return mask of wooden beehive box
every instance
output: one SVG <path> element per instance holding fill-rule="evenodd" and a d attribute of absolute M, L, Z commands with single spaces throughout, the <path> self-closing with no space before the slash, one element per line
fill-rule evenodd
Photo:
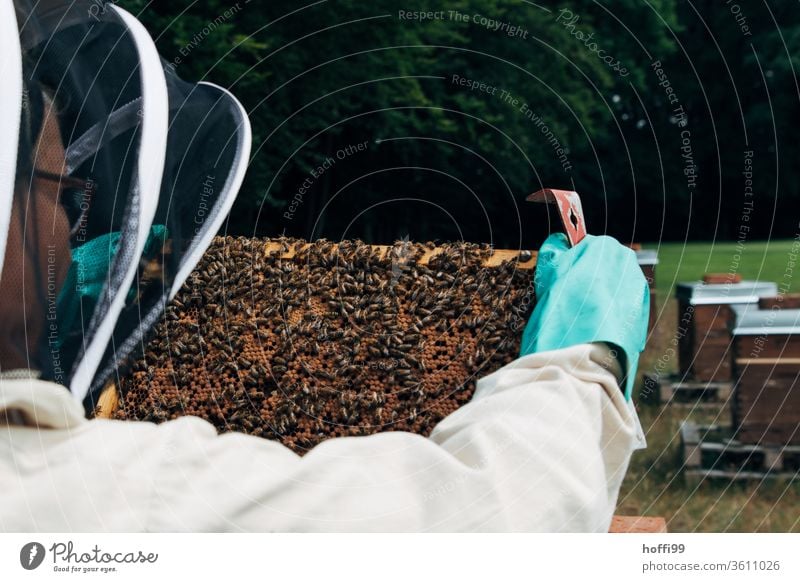
<path fill-rule="evenodd" d="M 772 308 L 760 310 L 758 304 L 733 307 L 732 331 L 734 348 L 734 375 L 736 383 L 734 393 L 733 420 L 738 440 L 745 443 L 758 443 L 778 445 L 800 444 L 800 338 L 800 309 Z M 768 300 L 760 305 L 779 305 Z"/>
<path fill-rule="evenodd" d="M 676 290 L 678 305 L 679 366 L 681 375 L 688 379 L 711 382 L 724 382 L 732 379 L 731 356 L 731 338 L 729 330 L 730 308 L 736 305 L 757 304 L 760 297 L 777 295 L 777 286 L 773 283 L 765 283 L 753 281 L 723 282 L 715 282 L 714 276 L 709 276 L 705 282 L 679 283 Z"/>
<path fill-rule="evenodd" d="M 399 242 L 390 247 L 375 247 L 355 241 L 310 243 L 289 239 L 267 240 L 229 237 L 216 239 L 155 330 L 144 354 L 130 365 L 118 388 L 118 404 L 100 412 L 113 418 L 162 422 L 185 415 L 201 416 L 222 431 L 238 431 L 278 440 L 301 454 L 327 438 L 399 430 L 427 435 L 440 420 L 471 399 L 476 380 L 518 357 L 521 334 L 534 303 L 532 273 L 537 253 L 526 251 L 497 251 L 488 246 L 463 243 L 437 245 Z"/>

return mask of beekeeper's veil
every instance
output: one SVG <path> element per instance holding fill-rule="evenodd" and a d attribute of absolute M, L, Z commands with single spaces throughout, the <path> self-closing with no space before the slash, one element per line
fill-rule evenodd
<path fill-rule="evenodd" d="M 88 407 L 122 361 L 136 349 L 198 261 L 224 219 L 241 184 L 250 150 L 250 126 L 240 103 L 225 90 L 207 83 L 192 84 L 181 81 L 172 69 L 161 60 L 148 33 L 132 15 L 110 3 L 94 1 L 0 0 L 0 74 L 0 291 L 0 373 L 27 369 L 68 387 Z"/>

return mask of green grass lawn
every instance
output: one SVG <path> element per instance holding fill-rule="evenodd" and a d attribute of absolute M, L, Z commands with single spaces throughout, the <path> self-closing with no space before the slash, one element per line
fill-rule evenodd
<path fill-rule="evenodd" d="M 747 242 L 742 246 L 730 242 L 716 243 L 697 242 L 687 243 L 668 243 L 660 245 L 645 245 L 645 248 L 658 250 L 659 262 L 656 273 L 656 284 L 660 299 L 674 297 L 674 287 L 677 282 L 700 280 L 705 272 L 739 273 L 744 279 L 776 282 L 789 284 L 789 291 L 800 292 L 800 284 L 795 280 L 800 278 L 800 263 L 790 271 L 789 258 L 793 245 L 791 239 L 768 242 L 759 241 Z"/>
<path fill-rule="evenodd" d="M 640 407 L 640 417 L 648 442 L 648 448 L 635 453 L 620 494 L 617 513 L 623 515 L 663 516 L 667 521 L 669 532 L 800 532 L 800 481 L 754 481 L 746 482 L 706 481 L 698 485 L 686 483 L 681 470 L 678 430 L 681 421 L 688 418 L 699 423 L 728 423 L 729 409 L 725 407 L 718 410 L 701 410 L 695 407 Z"/>
<path fill-rule="evenodd" d="M 635 453 L 620 495 L 618 513 L 629 515 L 649 515 L 666 517 L 670 531 L 707 532 L 736 531 L 800 532 L 800 478 L 792 482 L 753 482 L 747 483 L 705 482 L 697 486 L 686 483 L 681 472 L 678 429 L 685 418 L 700 423 L 731 424 L 731 414 L 728 406 L 713 410 L 674 406 L 639 406 L 640 416 L 648 441 L 648 449 Z M 700 280 L 705 272 L 738 272 L 743 278 L 787 283 L 786 292 L 800 292 L 800 285 L 793 281 L 789 254 L 792 250 L 792 241 L 746 243 L 742 249 L 734 243 L 702 243 L 647 245 L 648 248 L 658 248 L 660 262 L 656 272 L 658 299 L 658 319 L 641 362 L 641 372 L 647 372 L 664 355 L 676 331 L 677 309 L 674 299 L 674 287 L 677 282 Z M 678 362 L 671 360 L 667 369 L 676 370 Z M 799 265 L 793 270 L 800 276 Z"/>

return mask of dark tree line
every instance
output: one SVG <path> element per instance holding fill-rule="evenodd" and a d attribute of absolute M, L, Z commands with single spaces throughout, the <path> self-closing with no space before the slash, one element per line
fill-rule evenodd
<path fill-rule="evenodd" d="M 798 182 L 792 175 L 797 158 L 798 82 L 794 68 L 800 55 L 800 10 L 785 3 L 737 3 L 722 1 L 633 0 L 544 2 L 456 0 L 436 3 L 415 1 L 239 2 L 177 0 L 161 4 L 127 0 L 120 3 L 141 17 L 179 74 L 189 80 L 210 80 L 230 88 L 247 106 L 254 128 L 254 150 L 249 174 L 228 226 L 229 233 L 360 239 L 384 244 L 398 238 L 491 241 L 500 246 L 532 245 L 542 241 L 548 218 L 544 209 L 525 206 L 524 196 L 543 186 L 576 189 L 581 193 L 591 232 L 606 232 L 628 240 L 790 237 L 798 231 Z"/>

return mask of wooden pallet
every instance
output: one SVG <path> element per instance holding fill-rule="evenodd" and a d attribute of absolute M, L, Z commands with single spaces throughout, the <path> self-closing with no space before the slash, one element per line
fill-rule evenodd
<path fill-rule="evenodd" d="M 684 380 L 677 376 L 662 378 L 655 374 L 644 374 L 644 388 L 642 392 L 642 401 L 650 403 L 666 404 L 699 407 L 712 407 L 716 408 L 727 404 L 731 397 L 733 387 L 733 383 L 728 381 L 720 381 L 714 382 L 706 381 Z"/>
<path fill-rule="evenodd" d="M 707 479 L 744 480 L 757 480 L 781 478 L 788 479 L 800 479 L 800 446 L 776 446 L 760 444 L 745 444 L 736 440 L 734 431 L 729 427 L 723 427 L 715 425 L 700 425 L 686 420 L 681 426 L 681 448 L 683 469 L 687 482 L 695 484 Z"/>

